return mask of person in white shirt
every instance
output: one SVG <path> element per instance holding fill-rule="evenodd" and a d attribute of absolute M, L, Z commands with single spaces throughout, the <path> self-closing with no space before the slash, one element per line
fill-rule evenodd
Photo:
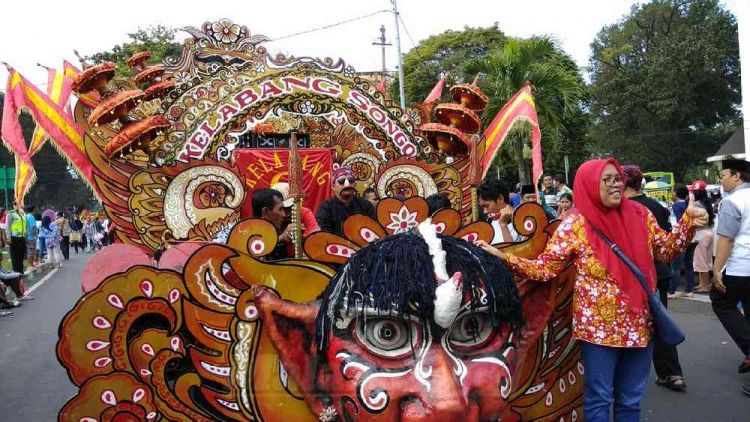
<path fill-rule="evenodd" d="M 750 162 L 732 159 L 722 161 L 721 183 L 724 190 L 728 195 L 722 200 L 716 225 L 717 241 L 714 263 L 714 282 L 710 295 L 713 311 L 744 355 L 744 359 L 738 369 L 739 373 L 750 372 Z M 750 395 L 750 382 L 740 388 L 745 394 Z M 738 309 L 739 304 L 743 305 L 744 315 Z"/>
<path fill-rule="evenodd" d="M 513 209 L 508 202 L 509 200 L 509 191 L 503 182 L 497 179 L 487 179 L 477 189 L 478 201 L 479 205 L 483 210 L 495 232 L 492 244 L 517 241 L 518 236 L 511 224 Z"/>

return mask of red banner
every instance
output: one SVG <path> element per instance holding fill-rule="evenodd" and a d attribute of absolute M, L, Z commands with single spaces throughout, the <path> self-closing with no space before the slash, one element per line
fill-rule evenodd
<path fill-rule="evenodd" d="M 252 216 L 251 198 L 253 192 L 261 188 L 270 187 L 273 183 L 288 182 L 288 167 L 289 149 L 235 149 L 233 153 L 233 160 L 244 176 L 247 195 L 241 210 L 241 217 L 246 218 Z M 332 193 L 330 183 L 333 162 L 330 150 L 317 148 L 302 148 L 298 150 L 302 171 L 302 189 L 305 195 L 304 205 L 315 212 L 319 203 L 330 197 Z"/>

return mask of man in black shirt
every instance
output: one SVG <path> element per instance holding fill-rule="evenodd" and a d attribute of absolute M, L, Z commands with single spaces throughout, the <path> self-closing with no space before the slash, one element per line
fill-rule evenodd
<path fill-rule="evenodd" d="M 356 192 L 354 188 L 355 183 L 355 179 L 350 168 L 346 167 L 340 167 L 332 173 L 332 189 L 334 193 L 333 197 L 319 204 L 316 215 L 316 219 L 322 231 L 332 232 L 342 236 L 342 225 L 345 219 L 351 215 L 356 214 L 364 214 L 376 219 L 374 208 L 369 202 L 356 196 Z"/>
<path fill-rule="evenodd" d="M 682 372 L 676 347 L 665 344 L 658 336 L 654 336 L 653 362 L 657 377 L 656 384 L 678 391 L 684 390 L 686 386 Z M 669 211 L 655 200 L 643 194 L 641 190 L 643 177 L 640 167 L 633 165 L 624 165 L 623 170 L 625 177 L 625 187 L 624 196 L 630 200 L 640 203 L 650 211 L 661 229 L 670 232 L 672 228 L 669 220 Z M 671 264 L 655 261 L 654 262 L 656 268 L 657 282 L 661 302 L 667 307 L 667 297 L 671 275 Z"/>

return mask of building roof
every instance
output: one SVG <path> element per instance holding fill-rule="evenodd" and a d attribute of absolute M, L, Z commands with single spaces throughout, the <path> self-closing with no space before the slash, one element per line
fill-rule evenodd
<path fill-rule="evenodd" d="M 730 156 L 737 159 L 745 159 L 744 128 L 741 124 L 737 129 L 719 149 L 714 155 L 707 158 L 708 162 L 720 161 Z"/>

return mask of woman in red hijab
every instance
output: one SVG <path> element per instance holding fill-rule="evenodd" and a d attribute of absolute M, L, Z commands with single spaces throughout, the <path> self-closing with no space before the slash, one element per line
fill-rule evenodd
<path fill-rule="evenodd" d="M 639 421 L 640 403 L 650 369 L 653 331 L 647 296 L 630 270 L 593 229 L 598 228 L 624 252 L 647 277 L 650 288 L 656 289 L 655 259 L 668 262 L 684 250 L 696 227 L 706 223 L 705 211 L 691 205 L 672 233 L 662 231 L 648 210 L 636 202 L 623 200 L 624 178 L 619 163 L 612 158 L 587 161 L 578 169 L 574 183 L 575 206 L 561 223 L 543 253 L 533 260 L 520 258 L 503 252 L 483 242 L 478 242 L 481 247 L 504 260 L 519 277 L 545 281 L 556 277 L 570 262 L 575 265 L 578 273 L 574 290 L 573 323 L 574 337 L 580 341 L 585 372 L 584 409 L 586 422 L 609 421 L 609 407 L 614 403 L 614 421 Z"/>

